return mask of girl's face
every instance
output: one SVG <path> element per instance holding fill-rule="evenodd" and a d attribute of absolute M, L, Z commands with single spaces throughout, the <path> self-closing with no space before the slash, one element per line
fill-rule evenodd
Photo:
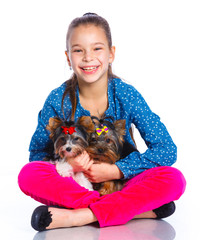
<path fill-rule="evenodd" d="M 113 63 L 115 52 L 115 48 L 113 47 L 110 49 L 108 45 L 108 41 L 105 34 L 104 30 L 100 27 L 92 25 L 82 25 L 72 30 L 71 34 L 68 41 L 68 52 L 66 52 L 68 63 L 73 69 L 78 79 L 78 81 L 82 81 L 86 83 L 93 83 L 100 80 L 106 80 L 107 82 L 108 76 L 108 71 L 109 63 Z"/>

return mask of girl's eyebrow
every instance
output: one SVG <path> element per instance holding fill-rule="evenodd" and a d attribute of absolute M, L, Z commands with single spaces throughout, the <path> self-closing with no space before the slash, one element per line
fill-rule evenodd
<path fill-rule="evenodd" d="M 71 46 L 73 47 L 71 48 L 77 47 L 81 47 L 81 45 L 79 44 L 75 44 Z"/>
<path fill-rule="evenodd" d="M 105 45 L 105 44 L 101 42 L 98 42 L 94 43 L 94 45 Z"/>
<path fill-rule="evenodd" d="M 93 45 L 104 45 L 105 47 L 105 44 L 101 42 L 97 42 L 92 44 Z M 81 44 L 76 44 L 72 45 L 72 48 L 77 47 L 82 47 Z"/>

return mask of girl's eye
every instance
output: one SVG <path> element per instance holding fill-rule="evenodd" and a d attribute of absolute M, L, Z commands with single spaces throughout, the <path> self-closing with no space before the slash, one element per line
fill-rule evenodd
<path fill-rule="evenodd" d="M 80 49 L 76 49 L 72 52 L 77 52 L 78 53 L 83 51 Z"/>
<path fill-rule="evenodd" d="M 96 50 L 95 51 L 101 50 L 103 48 L 98 47 L 94 49 Z"/>

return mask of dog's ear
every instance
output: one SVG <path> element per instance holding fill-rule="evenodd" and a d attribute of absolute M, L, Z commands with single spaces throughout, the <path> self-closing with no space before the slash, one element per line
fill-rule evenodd
<path fill-rule="evenodd" d="M 50 117 L 49 122 L 46 128 L 46 129 L 50 131 L 50 138 L 53 138 L 55 132 L 58 127 L 62 125 L 63 121 L 59 118 L 57 117 L 53 117 L 55 118 L 51 118 Z"/>
<path fill-rule="evenodd" d="M 91 117 L 87 116 L 82 116 L 84 117 L 80 117 L 77 122 L 79 124 L 84 127 L 87 132 L 90 133 L 94 132 L 95 130 L 95 126 L 93 122 L 92 121 Z"/>
<path fill-rule="evenodd" d="M 119 141 L 122 142 L 123 142 L 123 137 L 126 133 L 125 124 L 126 126 L 126 120 L 116 120 L 114 123 L 115 128 L 116 132 L 117 133 L 119 137 Z"/>

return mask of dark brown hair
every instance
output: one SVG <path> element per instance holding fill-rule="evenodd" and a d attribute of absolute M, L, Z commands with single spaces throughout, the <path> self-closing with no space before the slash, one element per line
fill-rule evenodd
<path fill-rule="evenodd" d="M 106 37 L 107 37 L 109 49 L 110 48 L 112 47 L 112 40 L 110 28 L 108 22 L 102 17 L 94 13 L 87 13 L 80 17 L 76 18 L 73 20 L 69 26 L 66 39 L 66 48 L 68 52 L 68 43 L 70 35 L 73 29 L 80 26 L 81 25 L 94 25 L 102 28 L 105 32 Z M 69 94 L 70 100 L 72 105 L 71 120 L 74 120 L 77 102 L 76 95 L 76 88 L 78 84 L 77 77 L 75 73 L 73 73 L 72 77 L 68 80 L 66 82 L 66 88 L 62 98 L 62 111 L 65 118 L 65 116 L 63 106 L 66 95 Z M 109 64 L 108 75 L 108 79 L 116 77 L 112 72 L 112 68 Z"/>

